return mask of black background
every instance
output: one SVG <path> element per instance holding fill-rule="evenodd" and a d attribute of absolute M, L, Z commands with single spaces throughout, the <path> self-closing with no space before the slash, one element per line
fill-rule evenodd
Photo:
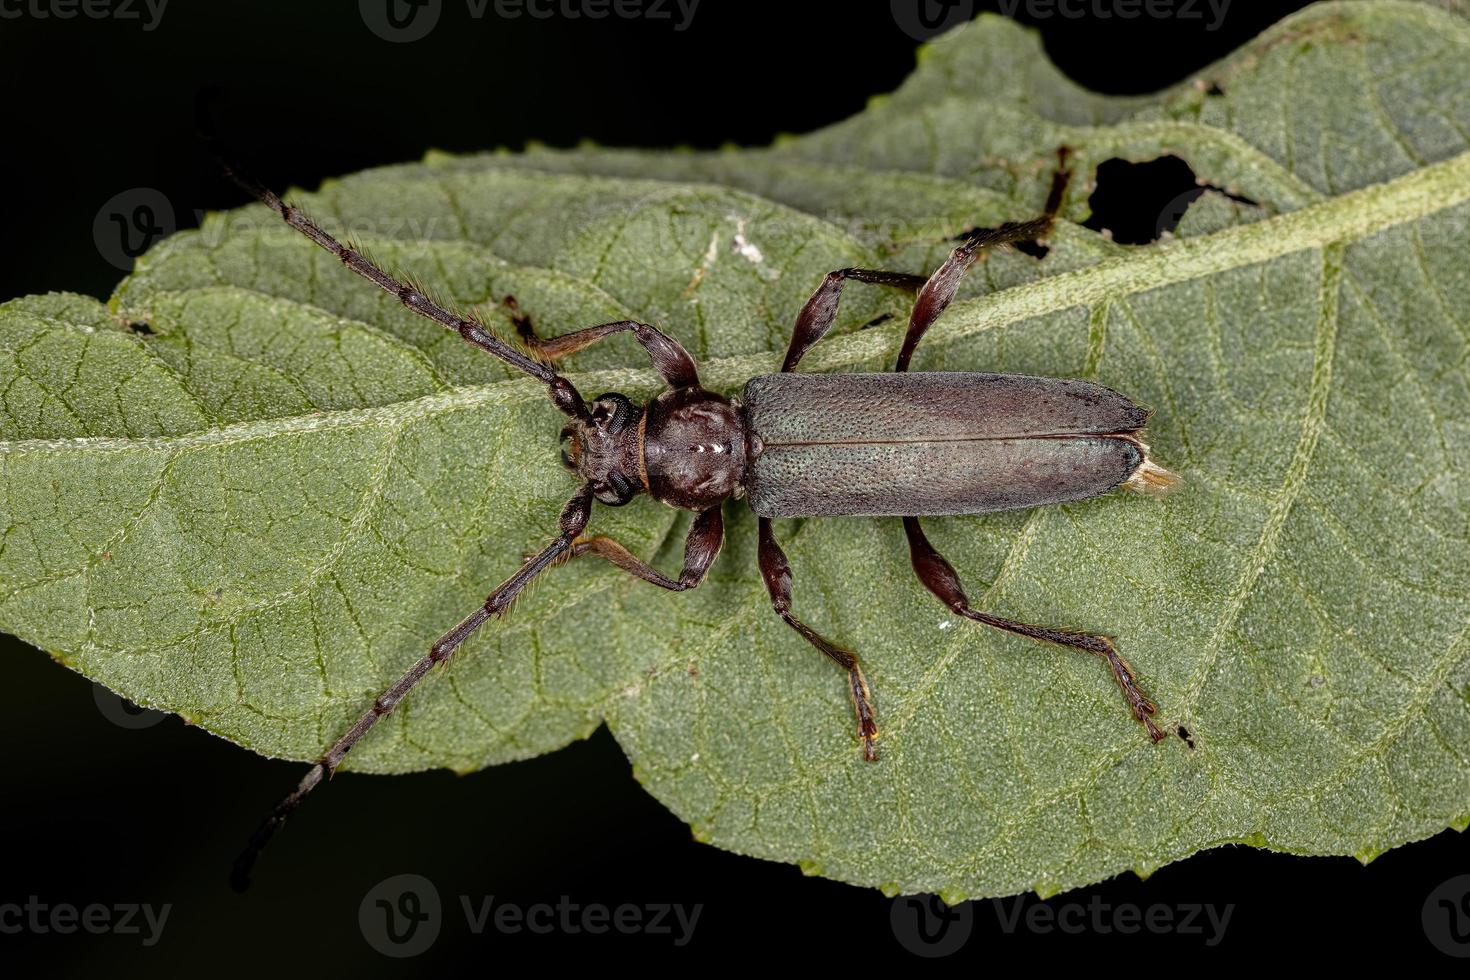
<path fill-rule="evenodd" d="M 462 778 L 438 772 L 396 778 L 344 777 L 313 798 L 263 861 L 255 888 L 244 898 L 226 888 L 228 862 L 263 810 L 304 768 L 260 758 L 171 718 L 141 730 L 116 726 L 95 703 L 93 685 L 28 647 L 0 636 L 4 646 L 0 902 L 173 904 L 161 942 L 144 949 L 135 935 L 0 934 L 0 963 L 37 955 L 59 970 L 259 975 L 277 969 L 492 971 L 513 961 L 640 957 L 735 965 L 764 952 L 841 971 L 918 963 L 893 936 L 888 898 L 691 842 L 688 829 L 642 792 L 607 732 L 551 756 Z M 462 0 L 447 0 L 437 29 L 418 43 L 387 44 L 365 28 L 356 3 L 172 1 L 153 31 L 136 20 L 0 18 L 0 74 L 5 88 L 0 299 L 55 289 L 106 296 L 121 274 L 94 242 L 93 221 L 109 197 L 134 187 L 158 188 L 187 228 L 195 212 L 243 204 L 241 193 L 221 182 L 193 135 L 195 102 L 212 91 L 217 130 L 271 186 L 314 186 L 321 178 L 420 157 L 428 147 L 467 152 L 527 142 L 714 147 L 728 141 L 755 145 L 857 113 L 870 95 L 893 89 L 913 67 L 915 40 L 899 29 L 888 5 L 701 2 L 686 31 L 667 20 L 471 19 Z M 1425 940 L 1419 911 L 1432 888 L 1470 867 L 1464 836 L 1449 832 L 1362 865 L 1351 859 L 1302 858 L 1227 847 L 1163 869 L 1145 883 L 1130 874 L 1050 902 L 1234 904 L 1224 942 L 1208 950 L 1201 935 L 1004 934 L 990 902 L 974 906 L 974 935 L 950 963 L 971 971 L 1056 969 L 1054 957 L 1151 970 L 1176 968 L 1203 954 L 1238 964 L 1296 955 L 1322 969 L 1369 946 L 1450 966 Z M 1079 83 L 1108 92 L 1147 92 L 1189 76 L 1302 3 L 1235 3 L 1215 32 L 1202 20 L 1033 17 L 1054 60 Z M 704 905 L 692 942 L 676 949 L 669 936 L 470 934 L 457 896 L 503 901 Z M 442 932 L 430 951 L 413 961 L 389 960 L 370 949 L 358 926 L 358 903 L 378 881 L 405 871 L 433 880 L 446 906 Z"/>

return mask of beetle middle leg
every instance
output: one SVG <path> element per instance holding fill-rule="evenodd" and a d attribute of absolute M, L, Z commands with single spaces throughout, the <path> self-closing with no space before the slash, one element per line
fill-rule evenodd
<path fill-rule="evenodd" d="M 1010 243 L 1034 240 L 1044 237 L 1051 232 L 1072 174 L 1067 167 L 1068 148 L 1062 147 L 1057 150 L 1058 163 L 1042 216 L 1023 222 L 1009 222 L 992 229 L 981 229 L 968 236 L 920 289 L 911 313 L 910 322 L 895 368 L 899 372 L 906 371 L 913 353 L 923 336 L 953 299 L 968 269 L 984 249 Z"/>
<path fill-rule="evenodd" d="M 878 760 L 875 743 L 879 733 L 869 689 L 855 654 L 829 641 L 790 613 L 792 578 L 788 559 L 774 538 L 770 519 L 762 517 L 758 519 L 759 534 L 758 561 L 774 609 L 784 622 L 848 673 L 850 693 L 856 714 L 859 736 L 863 743 L 864 757 L 869 762 Z"/>
<path fill-rule="evenodd" d="M 783 373 L 792 371 L 805 353 L 826 335 L 833 324 L 843 285 L 849 280 L 894 287 L 911 291 L 919 290 L 927 281 L 925 276 L 906 273 L 854 268 L 848 268 L 830 272 L 799 312 L 786 355 L 781 369 Z"/>
<path fill-rule="evenodd" d="M 568 560 L 584 555 L 595 555 L 646 582 L 671 591 L 679 592 L 694 588 L 701 583 L 720 552 L 723 542 L 723 518 L 719 507 L 714 507 L 697 515 L 686 537 L 684 562 L 679 579 L 671 579 L 635 556 L 614 539 L 601 535 L 578 540 L 563 560 Z"/>
<path fill-rule="evenodd" d="M 1108 662 L 1114 678 L 1123 692 L 1135 719 L 1144 725 L 1151 739 L 1156 743 L 1165 736 L 1150 718 L 1156 711 L 1155 703 L 1139 688 L 1133 669 L 1118 652 L 1110 639 L 1104 636 L 1021 623 L 971 609 L 959 579 L 950 563 L 934 549 L 922 531 L 918 517 L 904 517 L 904 527 L 910 548 L 912 565 L 921 582 L 956 614 L 993 628 L 1038 640 L 1069 647 L 1101 657 Z"/>

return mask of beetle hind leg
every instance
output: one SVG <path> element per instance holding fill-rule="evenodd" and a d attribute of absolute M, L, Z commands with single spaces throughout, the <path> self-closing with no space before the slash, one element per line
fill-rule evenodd
<path fill-rule="evenodd" d="M 1144 726 L 1151 740 L 1158 743 L 1165 735 L 1152 720 L 1157 705 L 1140 689 L 1134 670 L 1118 652 L 1112 640 L 1106 636 L 1033 625 L 997 617 L 971 608 L 955 571 L 946 559 L 936 551 L 926 538 L 917 517 L 904 517 L 904 526 L 910 547 L 912 564 L 921 582 L 956 614 L 993 628 L 1038 640 L 1072 648 L 1101 657 L 1108 663 L 1114 679 L 1123 693 L 1134 718 Z"/>

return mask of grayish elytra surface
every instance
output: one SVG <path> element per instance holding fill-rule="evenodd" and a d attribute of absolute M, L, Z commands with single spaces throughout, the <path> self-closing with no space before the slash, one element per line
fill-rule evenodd
<path fill-rule="evenodd" d="M 919 372 L 915 373 L 824 375 L 782 374 L 756 377 L 741 392 L 754 457 L 749 465 L 747 498 L 754 512 L 765 517 L 802 517 L 815 515 L 904 516 L 975 514 L 1084 499 L 1106 492 L 1127 480 L 1144 460 L 1138 443 L 1101 434 L 1137 431 L 1148 414 L 1111 389 L 1085 381 L 974 373 Z"/>
<path fill-rule="evenodd" d="M 1367 858 L 1470 817 L 1470 378 L 1470 23 L 1438 4 L 1322 3 L 1293 16 L 1198 77 L 1152 97 L 1117 99 L 1084 92 L 1054 72 L 1032 34 L 990 17 L 924 48 L 912 79 L 850 121 L 766 149 L 712 154 L 550 150 L 428 160 L 335 181 L 297 202 L 463 307 L 513 293 L 546 333 L 627 316 L 661 325 L 696 355 L 705 384 L 728 391 L 777 366 L 796 312 L 825 272 L 850 265 L 931 271 L 962 229 L 1036 214 L 1057 144 L 1071 145 L 1083 184 L 1101 160 L 1178 154 L 1205 180 L 1259 203 L 1249 207 L 1209 190 L 1189 208 L 1174 240 L 1130 249 L 1063 221 L 1043 262 L 1015 253 L 992 256 L 925 340 L 914 369 L 1003 371 L 1096 380 L 1152 408 L 1151 447 L 1188 485 L 1161 506 L 1119 495 L 1027 513 L 931 520 L 928 532 L 987 610 L 1112 633 L 1167 715 L 1192 735 L 1149 746 L 1097 664 L 954 620 L 912 581 L 898 520 L 812 520 L 780 528 L 805 619 L 862 651 L 884 725 L 883 762 L 864 766 L 852 742 L 845 696 L 829 670 L 771 612 L 754 563 L 754 521 L 742 504 L 729 508 L 727 549 L 705 588 L 673 597 L 596 563 L 559 568 L 408 700 L 352 754 L 356 770 L 472 769 L 553 750 L 607 721 L 643 783 L 709 842 L 855 883 L 958 897 L 1070 888 L 1225 842 Z M 550 533 L 570 485 L 555 456 L 558 416 L 541 391 L 369 287 L 256 206 L 161 242 L 105 306 L 82 296 L 27 297 L 0 306 L 0 626 L 123 694 L 270 755 L 311 760 L 396 676 Z M 903 319 L 858 331 L 903 298 L 851 285 L 836 335 L 807 355 L 803 369 L 881 370 L 897 351 Z M 648 501 L 597 514 L 595 528 L 672 568 L 684 519 Z M 582 391 L 656 389 L 630 340 L 573 360 Z M 1087 194 L 1075 187 L 1062 217 L 1085 218 Z"/>

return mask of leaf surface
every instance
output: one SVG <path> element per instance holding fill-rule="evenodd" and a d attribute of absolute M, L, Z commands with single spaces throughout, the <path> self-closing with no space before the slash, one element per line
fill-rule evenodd
<path fill-rule="evenodd" d="M 586 149 L 430 158 L 334 181 L 297 202 L 453 302 L 508 325 L 496 301 L 512 292 L 546 335 L 625 316 L 657 323 L 690 347 L 709 386 L 729 391 L 777 365 L 796 312 L 827 270 L 855 265 L 930 272 L 964 229 L 1032 216 L 1045 196 L 1055 146 L 1071 146 L 1078 175 L 1045 259 L 1008 251 L 982 263 L 916 355 L 915 369 L 1004 371 L 1097 379 L 1155 409 L 1150 444 L 1186 485 L 1162 503 L 1124 494 L 1031 512 L 926 522 L 979 609 L 1114 635 L 1181 737 L 1150 746 L 1099 662 L 953 619 L 913 578 L 898 520 L 777 522 L 793 566 L 797 614 L 861 653 L 883 725 L 880 765 L 861 764 L 841 675 L 775 618 L 756 570 L 753 516 L 732 502 L 724 555 L 700 590 L 671 596 L 590 561 L 559 567 L 431 677 L 351 755 L 359 771 L 470 770 L 552 750 L 608 722 L 644 784 L 709 842 L 854 883 L 964 897 L 1071 888 L 1226 842 L 1364 858 L 1470 818 L 1470 325 L 1470 25 L 1452 10 L 1401 1 L 1308 7 L 1192 81 L 1152 97 L 1119 99 L 1081 91 L 1044 61 L 1034 35 L 989 16 L 924 48 L 912 79 L 850 121 L 764 149 L 703 154 Z M 78 296 L 26 297 L 0 306 L 0 625 L 122 694 L 272 756 L 313 759 L 440 634 L 548 537 L 572 484 L 555 459 L 558 416 L 540 390 L 363 283 L 259 207 L 218 216 L 153 248 L 106 306 Z M 1209 187 L 1161 243 L 1125 248 L 1080 225 L 1098 163 L 1179 155 Z M 807 355 L 809 370 L 882 370 L 901 341 L 904 296 L 850 285 L 834 336 Z M 594 529 L 675 568 L 688 518 L 643 500 L 594 513 Z M 569 365 L 583 393 L 658 389 L 631 340 L 581 353 Z"/>

